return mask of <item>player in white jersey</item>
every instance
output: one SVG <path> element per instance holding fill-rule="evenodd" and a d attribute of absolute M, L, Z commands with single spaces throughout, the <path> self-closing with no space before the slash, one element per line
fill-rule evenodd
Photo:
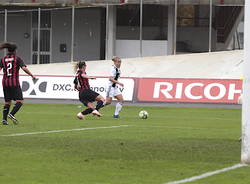
<path fill-rule="evenodd" d="M 107 105 L 111 104 L 113 97 L 117 99 L 118 102 L 117 102 L 114 115 L 112 116 L 115 118 L 119 118 L 119 113 L 121 110 L 124 102 L 121 90 L 121 89 L 125 85 L 117 80 L 120 78 L 121 70 L 120 72 L 121 60 L 119 57 L 116 56 L 112 58 L 112 60 L 114 63 L 111 70 L 109 80 L 107 91 L 106 100 L 106 105 Z"/>

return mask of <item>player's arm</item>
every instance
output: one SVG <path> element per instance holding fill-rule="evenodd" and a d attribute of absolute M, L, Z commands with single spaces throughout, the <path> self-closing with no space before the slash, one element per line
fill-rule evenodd
<path fill-rule="evenodd" d="M 110 70 L 110 74 L 109 81 L 110 81 L 119 85 L 123 87 L 125 85 L 117 80 L 115 80 L 116 72 L 116 71 L 112 66 L 111 72 Z"/>
<path fill-rule="evenodd" d="M 81 75 L 83 78 L 92 79 L 96 79 L 96 77 L 89 76 L 85 74 L 81 74 Z"/>
<path fill-rule="evenodd" d="M 76 76 L 73 82 L 74 84 L 74 86 L 75 90 L 80 91 L 80 87 L 79 82 L 77 78 L 77 76 Z"/>
<path fill-rule="evenodd" d="M 27 74 L 32 77 L 33 80 L 37 79 L 36 78 L 29 70 L 25 64 L 24 64 L 23 60 L 19 57 L 17 59 L 17 65 Z"/>
<path fill-rule="evenodd" d="M 110 81 L 119 85 L 123 87 L 124 85 L 124 84 L 120 82 L 117 80 L 116 80 L 112 77 L 109 78 Z"/>
<path fill-rule="evenodd" d="M 21 67 L 23 71 L 27 74 L 32 77 L 33 80 L 37 79 L 36 78 L 29 70 L 26 66 L 23 66 Z"/>

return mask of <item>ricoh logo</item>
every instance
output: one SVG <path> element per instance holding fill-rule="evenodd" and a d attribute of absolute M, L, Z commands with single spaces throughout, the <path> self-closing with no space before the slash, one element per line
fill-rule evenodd
<path fill-rule="evenodd" d="M 46 93 L 47 87 L 47 81 L 46 81 L 39 79 L 34 80 L 30 79 L 31 80 L 26 80 L 22 81 L 21 86 L 23 92 L 33 96 L 37 95 L 41 93 Z"/>
<path fill-rule="evenodd" d="M 234 100 L 236 95 L 241 93 L 241 89 L 236 89 L 236 84 L 232 83 L 228 85 L 216 82 L 207 84 L 205 83 L 195 82 L 186 84 L 181 82 L 174 83 L 168 82 L 155 82 L 154 84 L 153 97 L 155 99 L 159 98 L 172 99 L 181 99 L 185 98 L 195 100 L 207 99 L 212 100 L 219 100 L 225 98 L 228 100 Z"/>

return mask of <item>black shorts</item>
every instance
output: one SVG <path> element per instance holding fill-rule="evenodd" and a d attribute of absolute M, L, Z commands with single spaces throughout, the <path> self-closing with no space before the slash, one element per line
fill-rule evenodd
<path fill-rule="evenodd" d="M 23 100 L 23 96 L 22 91 L 20 86 L 14 86 L 10 87 L 3 87 L 4 96 L 5 102 L 10 102 L 12 100 Z"/>
<path fill-rule="evenodd" d="M 79 99 L 86 107 L 89 102 L 94 102 L 97 96 L 99 96 L 99 94 L 94 91 L 90 89 L 83 89 L 85 90 L 81 90 L 79 93 Z"/>

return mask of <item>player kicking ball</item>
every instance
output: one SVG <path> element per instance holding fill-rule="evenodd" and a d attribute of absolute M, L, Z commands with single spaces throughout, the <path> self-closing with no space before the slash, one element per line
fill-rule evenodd
<path fill-rule="evenodd" d="M 5 102 L 3 110 L 3 117 L 2 124 L 4 125 L 8 125 L 7 117 L 12 120 L 14 124 L 18 124 L 18 120 L 15 117 L 15 115 L 20 109 L 23 104 L 23 96 L 19 81 L 19 70 L 20 68 L 26 73 L 31 76 L 34 81 L 36 79 L 28 69 L 21 58 L 17 56 L 16 55 L 16 51 L 17 47 L 16 44 L 12 43 L 3 43 L 1 44 L 0 45 L 0 49 L 7 49 L 8 53 L 5 57 L 1 59 L 0 66 L 0 72 L 3 68 L 3 77 L 2 81 L 4 96 Z M 12 99 L 13 100 L 17 102 L 16 103 L 11 112 L 9 113 L 10 108 Z"/>
<path fill-rule="evenodd" d="M 115 56 L 111 59 L 114 63 L 114 64 L 111 69 L 108 86 L 107 91 L 106 101 L 106 105 L 107 105 L 111 104 L 113 97 L 117 99 L 118 102 L 117 102 L 115 110 L 113 117 L 115 118 L 119 118 L 119 114 L 123 106 L 123 102 L 124 102 L 121 90 L 120 88 L 124 86 L 125 85 L 117 80 L 120 78 L 121 70 L 120 71 L 121 64 L 121 60 L 119 57 Z"/>
<path fill-rule="evenodd" d="M 77 63 L 75 69 L 77 70 L 76 75 L 74 81 L 74 85 L 76 90 L 79 91 L 79 100 L 88 108 L 83 111 L 78 113 L 77 116 L 78 119 L 84 120 L 86 115 L 91 114 L 91 113 L 96 116 L 99 117 L 103 116 L 100 114 L 99 109 L 103 107 L 104 105 L 105 100 L 101 95 L 90 89 L 89 80 L 90 79 L 96 79 L 95 77 L 91 77 L 86 74 L 86 69 L 87 65 L 86 65 L 85 61 L 81 61 Z M 97 101 L 97 104 L 95 108 L 93 102 Z"/>

